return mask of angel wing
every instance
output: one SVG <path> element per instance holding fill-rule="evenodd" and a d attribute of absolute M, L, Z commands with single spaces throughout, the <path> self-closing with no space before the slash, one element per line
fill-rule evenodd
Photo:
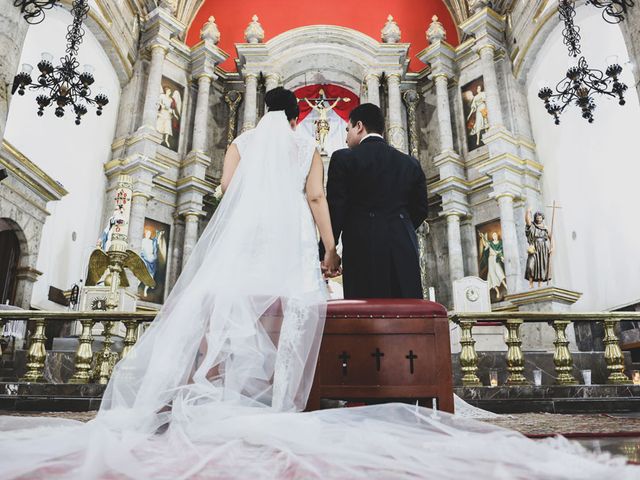
<path fill-rule="evenodd" d="M 100 249 L 95 249 L 91 254 L 89 260 L 89 267 L 88 271 L 87 280 L 85 284 L 87 286 L 92 286 L 96 285 L 101 278 L 105 271 L 108 269 L 109 261 L 108 255 Z"/>
<path fill-rule="evenodd" d="M 172 98 L 173 99 L 176 105 L 176 115 L 180 116 L 181 109 L 182 105 L 182 101 L 180 93 L 177 89 L 173 91 Z"/>
<path fill-rule="evenodd" d="M 124 262 L 123 266 L 129 269 L 135 276 L 140 281 L 147 286 L 151 288 L 155 288 L 156 284 L 155 280 L 151 276 L 144 262 L 139 255 L 131 250 L 127 250 L 127 256 Z"/>

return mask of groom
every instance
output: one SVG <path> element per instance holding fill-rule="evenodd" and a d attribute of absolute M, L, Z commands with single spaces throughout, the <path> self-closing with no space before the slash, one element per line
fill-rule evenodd
<path fill-rule="evenodd" d="M 379 107 L 368 102 L 357 107 L 351 112 L 347 128 L 347 143 L 349 148 L 336 151 L 332 155 L 328 171 L 327 196 L 334 235 L 336 242 L 342 233 L 344 299 L 365 298 L 422 298 L 422 292 L 417 239 L 415 229 L 420 226 L 427 216 L 427 196 L 425 175 L 418 161 L 387 144 L 382 135 L 385 129 L 383 114 Z"/>

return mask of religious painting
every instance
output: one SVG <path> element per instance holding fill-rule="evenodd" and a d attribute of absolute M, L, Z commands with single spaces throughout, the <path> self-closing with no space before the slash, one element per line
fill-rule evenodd
<path fill-rule="evenodd" d="M 140 255 L 151 276 L 156 282 L 155 288 L 151 288 L 141 283 L 138 286 L 138 293 L 140 300 L 159 304 L 163 303 L 166 280 L 170 226 L 165 224 L 145 217 L 143 238 L 141 242 Z"/>
<path fill-rule="evenodd" d="M 478 245 L 479 276 L 488 282 L 490 293 L 491 302 L 494 303 L 502 301 L 507 293 L 507 283 L 505 271 L 503 243 L 502 237 L 501 224 L 499 219 L 480 225 L 476 226 Z"/>
<path fill-rule="evenodd" d="M 161 84 L 161 90 L 157 102 L 156 130 L 161 134 L 161 145 L 162 145 L 176 152 L 178 151 L 180 136 L 182 113 L 182 101 L 184 94 L 184 87 L 166 77 L 162 77 Z"/>
<path fill-rule="evenodd" d="M 463 110 L 465 121 L 465 129 L 468 151 L 473 151 L 484 144 L 484 136 L 489 128 L 488 113 L 486 101 L 486 95 L 483 77 L 480 77 L 461 87 L 463 104 Z"/>

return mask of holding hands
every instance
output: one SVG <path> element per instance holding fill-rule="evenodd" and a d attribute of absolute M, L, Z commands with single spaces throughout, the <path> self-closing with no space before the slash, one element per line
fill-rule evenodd
<path fill-rule="evenodd" d="M 325 278 L 333 278 L 338 276 L 342 274 L 341 262 L 341 258 L 337 253 L 335 247 L 334 248 L 326 251 L 324 258 L 321 262 L 321 269 L 323 274 Z"/>

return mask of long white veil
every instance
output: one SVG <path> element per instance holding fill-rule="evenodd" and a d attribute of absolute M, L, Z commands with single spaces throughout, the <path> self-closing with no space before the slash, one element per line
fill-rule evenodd
<path fill-rule="evenodd" d="M 293 134 L 282 112 L 267 113 L 253 132 L 236 140 L 242 157 L 229 189 L 193 251 L 184 271 L 155 321 L 128 356 L 116 366 L 96 419 L 85 424 L 57 419 L 0 417 L 0 478 L 92 479 L 97 478 L 166 479 L 192 478 L 239 479 L 439 479 L 482 478 L 498 479 L 633 478 L 638 470 L 623 465 L 624 461 L 593 457 L 563 439 L 550 445 L 533 441 L 511 431 L 419 407 L 397 404 L 296 413 L 306 402 L 314 372 L 325 315 L 326 304 L 318 262 L 315 232 L 303 190 L 314 146 Z"/>

